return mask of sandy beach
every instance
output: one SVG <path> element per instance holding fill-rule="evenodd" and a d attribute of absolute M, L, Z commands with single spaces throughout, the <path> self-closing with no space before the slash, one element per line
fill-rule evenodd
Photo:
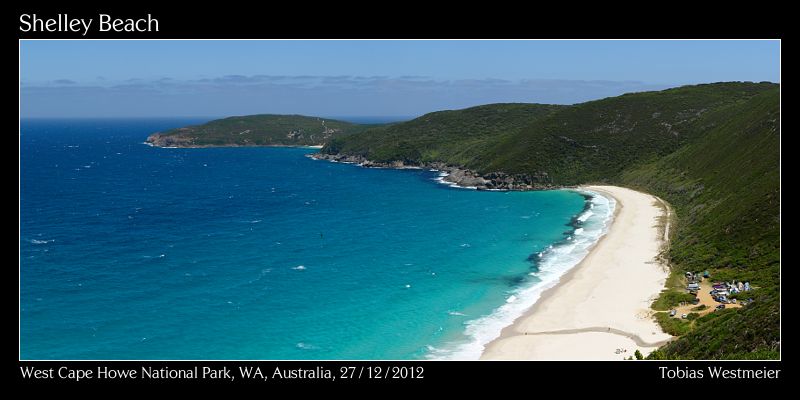
<path fill-rule="evenodd" d="M 487 345 L 481 359 L 508 360 L 619 360 L 632 356 L 636 349 L 647 355 L 672 337 L 663 332 L 651 316 L 650 304 L 664 287 L 668 272 L 656 259 L 665 241 L 665 230 L 659 228 L 659 218 L 669 211 L 657 197 L 629 189 L 611 186 L 586 186 L 585 189 L 615 198 L 617 202 L 614 219 L 607 234 L 599 241 L 581 263 L 564 275 L 556 286 L 546 291 L 534 306 L 503 331 L 500 337 Z"/>

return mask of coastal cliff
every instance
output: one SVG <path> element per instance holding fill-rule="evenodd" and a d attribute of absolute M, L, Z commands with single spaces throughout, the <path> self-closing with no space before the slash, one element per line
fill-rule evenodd
<path fill-rule="evenodd" d="M 145 142 L 157 147 L 199 147 L 194 145 L 194 139 L 190 137 L 181 136 L 175 135 L 170 135 L 159 133 L 155 133 L 148 136 Z"/>

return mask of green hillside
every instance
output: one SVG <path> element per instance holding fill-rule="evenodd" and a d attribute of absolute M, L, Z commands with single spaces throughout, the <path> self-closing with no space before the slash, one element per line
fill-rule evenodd
<path fill-rule="evenodd" d="M 336 138 L 323 151 L 330 154 L 341 154 L 361 155 L 378 162 L 402 161 L 406 163 L 421 163 L 437 161 L 460 165 L 471 165 L 481 162 L 482 149 L 490 143 L 496 143 L 518 132 L 529 123 L 565 106 L 530 104 L 492 104 L 454 111 L 442 111 L 430 113 L 410 121 L 383 127 L 374 128 L 349 138 Z"/>
<path fill-rule="evenodd" d="M 726 83 L 683 87 L 656 92 L 636 93 L 575 105 L 531 124 L 513 137 L 486 150 L 485 158 L 491 161 L 479 167 L 483 171 L 503 171 L 509 173 L 528 173 L 544 171 L 558 184 L 566 185 L 617 180 L 621 173 L 635 164 L 650 161 L 667 155 L 699 136 L 719 120 L 717 111 L 730 105 L 744 101 L 771 87 L 767 84 Z"/>
<path fill-rule="evenodd" d="M 159 132 L 149 136 L 147 142 L 157 146 L 192 147 L 221 146 L 274 146 L 297 145 L 321 145 L 334 138 L 362 131 L 370 126 L 322 118 L 294 115 L 265 115 L 257 115 L 232 117 L 216 120 L 200 125 L 179 128 L 164 132 Z"/>
<path fill-rule="evenodd" d="M 752 353 L 760 357 L 779 358 L 779 313 L 778 294 L 780 266 L 779 94 L 776 86 L 747 101 L 720 111 L 715 125 L 696 141 L 657 161 L 626 172 L 620 183 L 659 195 L 674 206 L 679 219 L 669 255 L 676 271 L 697 271 L 711 269 L 714 279 L 749 281 L 760 288 L 749 295 L 756 301 L 741 311 L 729 311 L 712 323 L 701 323 L 688 334 L 661 349 L 654 357 L 681 358 L 745 358 Z"/>
<path fill-rule="evenodd" d="M 750 281 L 757 289 L 748 295 L 756 301 L 741 309 L 710 314 L 695 321 L 687 334 L 654 353 L 652 357 L 681 358 L 777 358 L 779 353 L 779 198 L 779 86 L 775 84 L 733 82 L 688 86 L 657 92 L 637 93 L 569 106 L 502 104 L 428 114 L 415 120 L 335 139 L 322 148 L 324 154 L 354 155 L 385 163 L 400 161 L 406 164 L 438 162 L 474 170 L 486 177 L 500 172 L 523 180 L 560 185 L 606 183 L 636 188 L 662 197 L 674 206 L 677 219 L 668 256 L 676 283 L 683 271 L 710 270 L 715 279 Z M 663 303 L 676 288 L 666 289 Z"/>

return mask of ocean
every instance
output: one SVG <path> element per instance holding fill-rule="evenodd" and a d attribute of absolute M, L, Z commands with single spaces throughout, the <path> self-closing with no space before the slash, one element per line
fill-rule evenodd
<path fill-rule="evenodd" d="M 372 169 L 306 158 L 315 148 L 244 148 L 160 149 L 142 144 L 148 133 L 204 121 L 200 119 L 100 119 L 96 120 L 22 120 L 20 144 L 20 358 L 35 359 L 476 359 L 484 346 L 537 299 L 541 292 L 585 255 L 590 245 L 604 233 L 615 204 L 604 197 L 568 190 L 529 192 L 492 192 L 454 188 L 437 183 L 437 171 Z"/>

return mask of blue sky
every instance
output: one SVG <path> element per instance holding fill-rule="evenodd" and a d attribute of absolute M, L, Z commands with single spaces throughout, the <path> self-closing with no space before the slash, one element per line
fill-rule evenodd
<path fill-rule="evenodd" d="M 261 113 L 289 113 L 326 116 L 414 116 L 435 110 L 453 109 L 494 102 L 528 102 L 570 104 L 636 91 L 655 90 L 688 84 L 724 81 L 779 81 L 779 42 L 775 41 L 100 41 L 77 40 L 71 41 L 21 41 L 21 107 L 23 117 L 136 117 L 159 116 L 219 116 Z"/>

